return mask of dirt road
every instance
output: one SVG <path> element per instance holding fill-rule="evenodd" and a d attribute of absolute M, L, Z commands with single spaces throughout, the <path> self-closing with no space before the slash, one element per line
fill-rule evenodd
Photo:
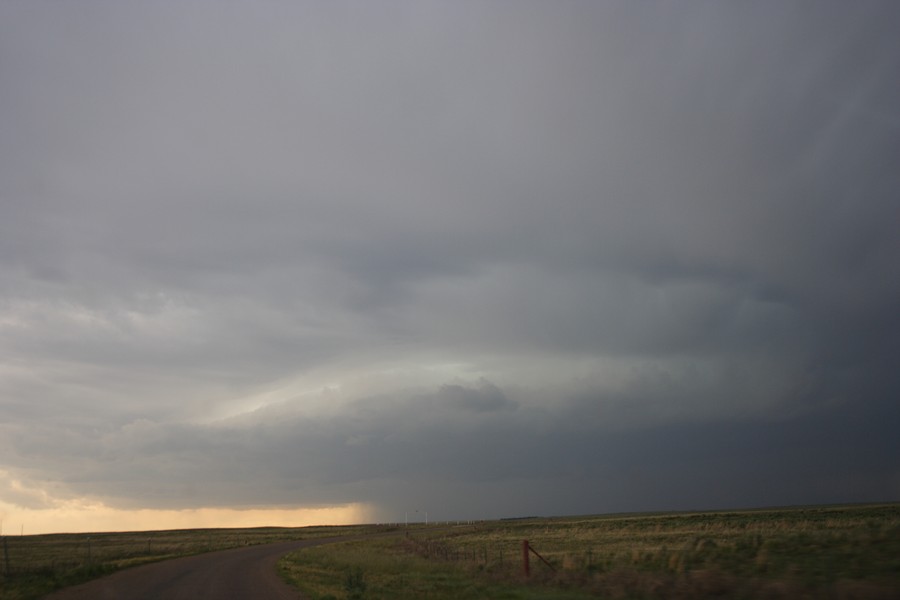
<path fill-rule="evenodd" d="M 103 578 L 62 590 L 44 598 L 48 600 L 298 600 L 299 594 L 280 579 L 276 572 L 276 563 L 281 556 L 296 549 L 352 539 L 351 537 L 340 537 L 277 543 L 234 549 L 154 563 L 124 570 Z"/>

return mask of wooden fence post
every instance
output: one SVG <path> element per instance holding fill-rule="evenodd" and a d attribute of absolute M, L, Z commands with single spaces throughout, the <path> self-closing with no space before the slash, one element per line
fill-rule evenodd
<path fill-rule="evenodd" d="M 528 540 L 523 540 L 522 544 L 523 552 L 523 572 L 525 577 L 530 577 L 529 552 L 529 544 Z"/>

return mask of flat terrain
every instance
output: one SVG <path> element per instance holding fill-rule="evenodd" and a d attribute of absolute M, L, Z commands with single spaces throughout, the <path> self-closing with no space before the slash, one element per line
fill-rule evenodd
<path fill-rule="evenodd" d="M 51 594 L 47 600 L 120 600 L 126 598 L 130 600 L 296 600 L 299 596 L 297 591 L 283 582 L 276 572 L 276 563 L 281 556 L 291 551 L 332 542 L 339 538 L 320 539 L 275 543 L 210 553 L 149 564 L 118 572 L 112 575 Z"/>
<path fill-rule="evenodd" d="M 463 598 L 518 600 L 604 599 L 685 600 L 696 598 L 870 600 L 900 600 L 900 504 L 824 506 L 728 511 L 604 515 L 555 518 L 530 518 L 425 527 L 421 525 L 285 528 L 223 529 L 5 537 L 0 573 L 0 600 L 127 598 L 132 600 L 278 598 L 392 600 L 456 600 Z M 523 571 L 523 539 L 547 562 L 530 553 L 530 575 Z"/>
<path fill-rule="evenodd" d="M 108 580 L 113 587 L 125 573 L 148 573 L 147 577 L 162 581 L 159 574 L 152 570 L 168 564 L 184 566 L 205 564 L 199 555 L 214 553 L 219 561 L 264 560 L 269 572 L 274 571 L 274 563 L 265 556 L 269 552 L 282 552 L 282 547 L 295 548 L 327 538 L 351 539 L 355 536 L 381 531 L 385 529 L 372 526 L 316 526 L 295 528 L 266 527 L 262 528 L 210 529 L 92 533 L 88 534 L 56 534 L 3 537 L 0 547 L 0 600 L 32 600 L 43 597 L 62 588 L 68 588 L 117 573 Z M 249 552 L 240 560 L 225 550 Z M 227 565 L 220 568 L 225 575 L 235 569 Z M 171 590 L 159 589 L 167 595 L 159 597 L 171 597 Z M 177 575 L 187 580 L 193 579 L 185 573 Z M 123 598 L 130 598 L 135 584 Z M 165 566 L 162 572 L 176 567 Z M 186 557 L 193 557 L 184 562 L 179 561 Z M 237 591 L 241 586 L 231 586 Z"/>
<path fill-rule="evenodd" d="M 719 598 L 782 600 L 900 600 L 900 503 L 876 505 L 823 506 L 749 510 L 516 519 L 476 523 L 440 530 L 408 528 L 408 535 L 321 546 L 291 553 L 280 562 L 279 570 L 311 600 L 362 598 L 366 600 L 452 600 L 467 598 L 518 600 L 603 599 L 680 600 Z M 549 563 L 530 553 L 530 576 L 523 573 L 523 539 Z"/>

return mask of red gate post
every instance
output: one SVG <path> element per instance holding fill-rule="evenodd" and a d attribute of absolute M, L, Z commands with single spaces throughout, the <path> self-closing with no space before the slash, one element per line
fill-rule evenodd
<path fill-rule="evenodd" d="M 525 577 L 530 577 L 529 552 L 529 544 L 528 540 L 523 540 L 523 570 Z"/>

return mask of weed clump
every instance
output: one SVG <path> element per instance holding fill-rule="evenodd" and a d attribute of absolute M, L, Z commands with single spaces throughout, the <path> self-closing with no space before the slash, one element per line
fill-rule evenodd
<path fill-rule="evenodd" d="M 367 585 L 361 568 L 350 568 L 347 572 L 344 578 L 344 589 L 348 600 L 363 600 Z"/>

